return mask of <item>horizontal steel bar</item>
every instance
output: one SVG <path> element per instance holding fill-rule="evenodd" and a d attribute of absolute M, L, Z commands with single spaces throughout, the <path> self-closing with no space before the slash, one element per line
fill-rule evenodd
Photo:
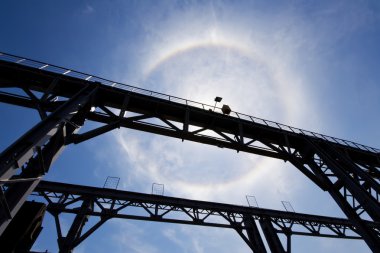
<path fill-rule="evenodd" d="M 291 224 L 295 234 L 301 235 L 305 233 L 311 236 L 323 236 L 341 238 L 345 238 L 346 234 L 337 233 L 333 228 L 341 228 L 342 231 L 350 232 L 346 237 L 361 237 L 356 232 L 354 227 L 350 221 L 346 219 L 297 213 L 250 207 L 195 200 L 132 192 L 61 183 L 54 182 L 42 181 L 35 190 L 34 194 L 52 199 L 58 198 L 64 193 L 68 201 L 75 199 L 79 201 L 82 199 L 93 199 L 100 203 L 108 204 L 113 203 L 115 209 L 109 210 L 97 210 L 90 211 L 86 214 L 97 216 L 104 216 L 110 218 L 121 218 L 175 223 L 232 228 L 231 224 L 225 222 L 208 221 L 207 219 L 210 215 L 222 217 L 220 214 L 228 215 L 242 221 L 243 215 L 249 215 L 257 219 L 264 217 L 269 217 L 274 222 L 281 222 L 285 224 Z M 159 215 L 154 215 L 148 213 L 144 217 L 141 213 L 133 214 L 120 213 L 116 206 L 123 206 L 144 207 L 150 209 L 168 210 L 171 212 L 183 212 L 186 210 L 204 215 L 198 219 L 168 218 Z M 51 209 L 57 211 L 71 213 L 77 213 L 78 209 L 69 207 L 64 203 L 56 205 L 51 205 Z M 320 227 L 325 230 L 318 233 L 307 231 L 306 227 Z M 367 221 L 366 223 L 370 226 L 380 229 L 380 224 Z M 299 225 L 299 228 L 294 228 L 295 225 Z M 73 201 L 69 203 L 75 203 L 78 201 Z"/>

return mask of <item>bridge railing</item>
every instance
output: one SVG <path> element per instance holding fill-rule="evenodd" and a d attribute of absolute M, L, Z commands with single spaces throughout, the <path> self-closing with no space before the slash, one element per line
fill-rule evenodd
<path fill-rule="evenodd" d="M 174 102 L 209 110 L 221 112 L 221 108 L 206 104 L 170 95 L 145 89 L 134 86 L 113 81 L 93 75 L 58 66 L 9 54 L 0 52 L 0 60 L 14 63 L 35 68 L 80 79 L 95 82 L 99 82 L 105 85 L 145 95 L 159 98 Z M 301 134 L 318 138 L 331 142 L 370 152 L 380 153 L 380 149 L 371 147 L 351 141 L 346 140 L 298 128 L 272 121 L 259 118 L 238 112 L 232 111 L 229 116 L 250 121 L 259 124 L 276 128 L 281 131 L 283 130 L 290 131 L 297 134 Z"/>

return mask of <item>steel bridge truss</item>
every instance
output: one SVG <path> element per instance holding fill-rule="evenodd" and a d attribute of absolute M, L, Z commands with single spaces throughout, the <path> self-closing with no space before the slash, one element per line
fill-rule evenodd
<path fill-rule="evenodd" d="M 374 253 L 380 249 L 380 234 L 363 220 L 380 221 L 380 205 L 379 201 L 380 187 L 380 150 L 352 142 L 300 129 L 234 112 L 229 115 L 224 115 L 210 106 L 183 99 L 114 82 L 82 73 L 6 54 L 0 54 L 0 102 L 37 109 L 41 117 L 41 122 L 17 141 L 0 155 L 0 182 L 9 186 L 6 191 L 0 191 L 0 202 L 3 206 L 0 216 L 0 235 L 8 222 L 38 183 L 43 174 L 47 172 L 53 160 L 65 146 L 71 143 L 77 144 L 117 128 L 123 127 L 206 144 L 275 158 L 290 162 L 324 191 L 328 191 Z M 77 133 L 86 120 L 97 122 L 102 126 L 83 133 Z"/>
<path fill-rule="evenodd" d="M 267 252 L 262 236 L 272 252 L 291 252 L 291 236 L 296 235 L 351 239 L 362 239 L 355 227 L 349 220 L 343 219 L 258 208 L 176 198 L 150 194 L 146 194 L 110 189 L 92 187 L 45 181 L 41 181 L 34 191 L 33 195 L 43 198 L 47 203 L 47 210 L 54 218 L 58 236 L 58 244 L 61 252 L 70 252 L 108 220 L 114 218 L 172 223 L 216 227 L 234 229 L 243 239 L 253 252 Z M 76 214 L 73 223 L 64 237 L 61 229 L 59 216 L 63 213 Z M 88 217 L 98 217 L 98 221 L 89 227 L 85 227 Z M 366 225 L 371 227 L 379 233 L 380 225 L 373 222 L 365 221 Z M 286 236 L 286 247 L 281 243 L 278 233 Z M 260 236 L 259 226 L 264 235 Z"/>

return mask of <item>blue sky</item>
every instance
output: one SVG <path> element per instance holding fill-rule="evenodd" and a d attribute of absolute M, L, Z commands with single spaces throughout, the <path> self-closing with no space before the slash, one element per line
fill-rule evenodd
<path fill-rule="evenodd" d="M 201 102 L 212 104 L 215 96 L 219 96 L 236 111 L 380 148 L 379 116 L 380 74 L 380 3 L 376 1 L 174 1 L 1 1 L 0 6 L 0 51 L 35 59 L 113 80 Z M 121 177 L 120 189 L 149 193 L 153 182 L 165 183 L 165 195 L 231 203 L 245 205 L 245 194 L 255 195 L 261 207 L 283 209 L 280 200 L 289 200 L 296 211 L 335 216 L 343 216 L 331 198 L 316 187 L 294 168 L 280 161 L 191 143 L 122 128 L 82 144 L 68 146 L 45 178 L 52 180 L 97 186 L 102 186 L 107 175 Z M 122 220 L 114 220 L 107 223 L 81 245 L 76 252 L 232 252 L 249 252 L 248 248 L 234 231 Z M 0 146 L 2 150 L 39 120 L 37 112 L 0 104 L 0 115 L 8 121 L 0 125 L 1 141 Z M 340 240 L 294 237 L 293 252 L 369 252 L 364 243 Z M 56 251 L 55 231 L 51 220 L 47 215 L 45 229 L 36 245 L 36 249 Z M 64 225 L 68 226 L 70 218 L 64 216 Z"/>

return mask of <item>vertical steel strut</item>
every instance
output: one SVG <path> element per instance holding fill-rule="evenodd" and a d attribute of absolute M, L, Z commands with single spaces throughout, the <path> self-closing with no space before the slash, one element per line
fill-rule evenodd
<path fill-rule="evenodd" d="M 62 237 L 58 238 L 59 252 L 60 253 L 71 253 L 75 247 L 76 246 L 76 242 L 80 237 L 84 226 L 88 220 L 88 215 L 86 215 L 86 212 L 90 212 L 93 210 L 94 206 L 93 202 L 89 199 L 85 199 L 82 203 L 81 207 L 80 208 L 80 213 L 78 213 L 74 219 L 72 224 L 66 236 L 67 237 Z"/>
<path fill-rule="evenodd" d="M 267 218 L 263 217 L 263 218 L 259 220 L 260 225 L 267 242 L 272 253 L 285 253 L 285 251 L 279 238 L 278 235 L 269 218 Z"/>
<path fill-rule="evenodd" d="M 264 243 L 262 239 L 257 225 L 256 224 L 255 219 L 252 218 L 252 216 L 246 215 L 243 216 L 243 221 L 246 228 L 246 230 L 250 244 L 249 245 L 251 249 L 252 249 L 254 253 L 267 253 Z"/>

